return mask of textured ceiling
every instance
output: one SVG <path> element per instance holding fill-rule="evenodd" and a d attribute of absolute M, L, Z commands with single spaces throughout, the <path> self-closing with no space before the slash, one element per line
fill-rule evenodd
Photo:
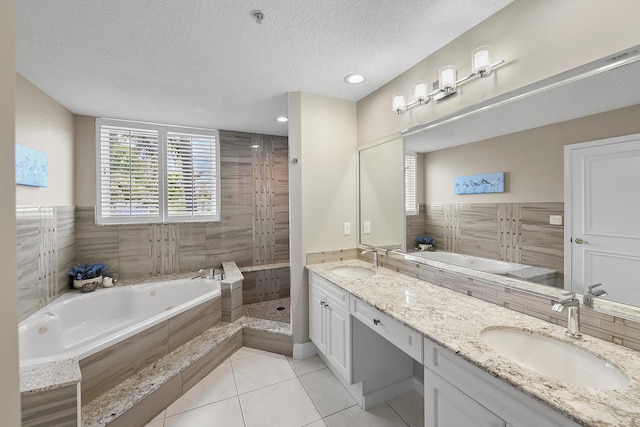
<path fill-rule="evenodd" d="M 130 0 L 89 1 L 85 0 L 21 0 L 16 2 L 16 71 L 75 114 L 282 135 L 287 135 L 287 126 L 276 122 L 275 117 L 287 113 L 287 91 L 301 91 L 356 101 L 367 95 L 508 4 L 512 0 L 379 0 L 375 1 L 315 0 L 210 0 L 206 1 Z M 367 81 L 359 85 L 346 85 L 342 78 L 353 72 L 365 74 Z M 255 9 L 263 10 L 265 17 L 260 26 L 252 20 L 251 11 Z"/>

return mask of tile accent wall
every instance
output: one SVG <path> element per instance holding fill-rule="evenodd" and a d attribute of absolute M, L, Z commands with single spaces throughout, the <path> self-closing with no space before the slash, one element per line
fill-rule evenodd
<path fill-rule="evenodd" d="M 448 288 L 461 293 L 522 313 L 562 326 L 566 326 L 566 313 L 560 313 L 550 310 L 555 301 L 548 298 L 509 288 L 473 278 L 472 280 L 459 274 L 451 273 L 418 263 L 382 256 L 378 258 L 381 266 L 430 283 Z M 640 352 L 640 322 L 633 321 L 587 308 L 581 306 L 581 332 Z M 370 262 L 371 255 L 358 255 L 357 251 L 353 249 L 307 254 L 307 264 L 312 264 L 357 258 Z"/>
<path fill-rule="evenodd" d="M 423 204 L 421 204 L 417 215 L 406 215 L 406 250 L 410 251 L 416 247 L 416 243 L 415 241 L 416 237 L 423 235 L 426 231 L 426 206 Z"/>
<path fill-rule="evenodd" d="M 78 262 L 103 262 L 109 264 L 111 273 L 121 278 L 129 278 L 194 271 L 211 266 L 220 267 L 222 262 L 233 261 L 239 266 L 267 264 L 275 262 L 289 262 L 288 177 L 288 147 L 287 138 L 236 132 L 220 131 L 221 175 L 221 222 L 162 224 L 121 225 L 96 226 L 93 207 L 77 207 L 77 240 Z"/>
<path fill-rule="evenodd" d="M 69 287 L 70 280 L 67 272 L 74 264 L 76 256 L 75 237 L 75 207 L 17 207 L 16 212 L 17 238 L 17 275 L 19 310 L 19 320 L 22 320 L 52 301 Z"/>
<path fill-rule="evenodd" d="M 434 204 L 425 206 L 424 225 L 420 224 L 422 214 L 415 217 L 407 216 L 407 249 L 415 246 L 415 237 L 425 231 L 436 239 L 438 249 L 454 252 L 557 270 L 556 287 L 563 287 L 563 227 L 549 225 L 549 215 L 563 215 L 564 207 L 563 202 L 543 203 Z"/>
<path fill-rule="evenodd" d="M 120 278 L 131 278 L 194 271 L 212 266 L 219 267 L 226 261 L 233 261 L 239 266 L 247 266 L 289 262 L 288 157 L 288 139 L 284 137 L 225 131 L 220 131 L 220 151 L 221 221 L 200 223 L 117 225 L 95 226 L 94 206 L 30 208 L 17 208 L 17 238 L 19 305 L 20 321 L 53 300 L 70 286 L 67 270 L 77 263 L 101 262 L 109 265 L 111 273 Z"/>

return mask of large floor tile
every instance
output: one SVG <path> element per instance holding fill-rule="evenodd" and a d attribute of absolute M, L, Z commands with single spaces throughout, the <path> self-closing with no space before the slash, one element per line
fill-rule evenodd
<path fill-rule="evenodd" d="M 326 368 L 299 377 L 300 380 L 322 416 L 325 417 L 358 404 L 351 396 L 328 368 Z"/>
<path fill-rule="evenodd" d="M 156 419 L 145 425 L 145 427 L 163 427 L 164 419 L 165 418 L 160 418 L 162 419 Z"/>
<path fill-rule="evenodd" d="M 295 378 L 239 396 L 242 407 L 246 427 L 265 427 L 269 426 L 288 427 L 300 427 L 321 419 L 320 415 L 298 379 Z"/>
<path fill-rule="evenodd" d="M 239 349 L 228 358 L 228 360 L 236 360 L 261 354 L 265 354 L 265 351 L 248 347 L 242 347 Z"/>
<path fill-rule="evenodd" d="M 245 393 L 296 377 L 295 373 L 284 356 L 267 352 L 250 357 L 235 360 L 231 360 L 231 364 L 239 395 Z"/>
<path fill-rule="evenodd" d="M 411 391 L 386 402 L 392 407 L 392 409 L 411 427 L 424 427 L 424 398 L 417 391 Z"/>
<path fill-rule="evenodd" d="M 169 417 L 165 419 L 164 427 L 245 427 L 239 402 L 237 396 L 224 400 L 185 412 Z"/>
<path fill-rule="evenodd" d="M 406 427 L 407 425 L 393 410 L 388 404 L 384 403 L 372 408 L 364 412 L 359 406 L 355 406 L 323 419 L 328 427 Z"/>
<path fill-rule="evenodd" d="M 292 357 L 287 357 L 287 359 L 298 376 L 304 375 L 312 372 L 320 370 L 326 368 L 326 366 L 322 360 L 318 356 L 314 356 L 309 358 L 301 360 L 290 358 Z"/>
<path fill-rule="evenodd" d="M 221 364 L 171 405 L 166 409 L 166 416 L 170 416 L 179 413 L 232 397 L 237 395 L 235 382 L 230 362 L 226 362 Z"/>
<path fill-rule="evenodd" d="M 323 420 L 319 420 L 305 426 L 303 427 L 327 427 L 324 421 Z"/>

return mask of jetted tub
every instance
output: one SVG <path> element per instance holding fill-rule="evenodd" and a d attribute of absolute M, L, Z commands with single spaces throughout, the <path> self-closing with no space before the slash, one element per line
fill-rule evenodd
<path fill-rule="evenodd" d="M 424 258 L 422 259 L 437 261 L 453 265 L 472 269 L 488 273 L 499 274 L 518 279 L 550 286 L 556 286 L 556 270 L 496 260 L 450 252 L 439 251 L 433 252 L 423 251 L 425 252 L 414 252 L 407 256 L 407 259 Z"/>
<path fill-rule="evenodd" d="M 417 252 L 410 254 L 418 257 L 443 262 L 454 265 L 496 274 L 506 274 L 510 272 L 520 270 L 527 267 L 526 265 L 472 256 L 449 252 L 426 252 Z"/>
<path fill-rule="evenodd" d="M 124 286 L 105 289 L 100 288 L 94 292 L 83 294 L 75 292 L 68 292 L 26 319 L 19 323 L 19 343 L 20 365 L 26 366 L 74 357 L 83 359 L 186 311 L 219 296 L 221 292 L 219 281 L 208 279 L 183 279 L 130 286 Z"/>

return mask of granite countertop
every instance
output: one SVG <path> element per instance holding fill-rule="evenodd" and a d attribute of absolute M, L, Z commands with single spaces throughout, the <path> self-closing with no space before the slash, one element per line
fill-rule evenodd
<path fill-rule="evenodd" d="M 573 340 L 565 336 L 566 328 L 471 297 L 382 267 L 378 268 L 376 275 L 370 278 L 345 278 L 332 273 L 333 268 L 345 266 L 371 267 L 370 263 L 358 260 L 343 261 L 310 265 L 307 268 L 387 314 L 391 316 L 494 376 L 503 380 L 583 426 L 595 427 L 640 425 L 640 353 L 587 335 L 581 340 Z M 496 326 L 529 330 L 576 346 L 609 361 L 629 377 L 630 385 L 622 390 L 602 390 L 568 385 L 520 366 L 499 355 L 481 340 L 480 335 L 483 329 Z"/>
<path fill-rule="evenodd" d="M 46 363 L 20 367 L 20 393 L 26 394 L 55 389 L 79 383 L 81 379 L 81 373 L 77 358 L 70 358 Z"/>

